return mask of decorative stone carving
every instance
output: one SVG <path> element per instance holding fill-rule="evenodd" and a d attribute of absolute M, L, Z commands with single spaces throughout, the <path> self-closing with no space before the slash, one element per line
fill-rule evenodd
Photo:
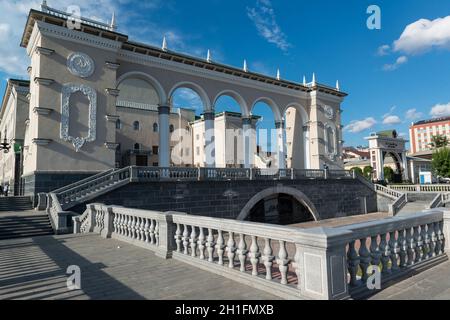
<path fill-rule="evenodd" d="M 324 107 L 323 105 L 324 113 L 325 117 L 331 120 L 334 118 L 334 112 L 333 108 L 327 105 L 325 105 Z"/>
<path fill-rule="evenodd" d="M 83 78 L 89 77 L 94 73 L 95 67 L 94 61 L 86 54 L 79 52 L 75 52 L 70 54 L 67 60 L 67 65 L 69 72 L 76 76 Z"/>
<path fill-rule="evenodd" d="M 63 85 L 62 89 L 61 110 L 61 120 L 60 137 L 65 141 L 71 142 L 78 153 L 86 142 L 92 142 L 96 140 L 96 127 L 97 95 L 94 89 L 84 84 L 74 84 L 70 83 Z M 88 135 L 87 137 L 73 137 L 69 135 L 70 103 L 70 96 L 74 93 L 80 91 L 89 99 L 89 112 Z"/>

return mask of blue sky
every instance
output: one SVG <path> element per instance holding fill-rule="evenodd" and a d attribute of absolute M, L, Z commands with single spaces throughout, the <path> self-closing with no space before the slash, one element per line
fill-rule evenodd
<path fill-rule="evenodd" d="M 375 131 L 392 128 L 408 136 L 408 127 L 412 121 L 437 116 L 450 115 L 450 0 L 421 1 L 417 0 L 376 1 L 354 0 L 331 1 L 327 0 L 305 1 L 269 0 L 226 0 L 191 1 L 159 0 L 142 1 L 122 0 L 102 0 L 96 3 L 86 0 L 78 0 L 83 15 L 106 21 L 115 10 L 120 31 L 129 35 L 131 39 L 157 45 L 161 44 L 162 37 L 166 35 L 170 49 L 206 58 L 206 50 L 211 50 L 213 60 L 227 64 L 241 67 L 245 58 L 250 70 L 274 76 L 278 67 L 283 79 L 301 82 L 304 74 L 310 82 L 314 71 L 318 82 L 333 86 L 338 79 L 342 90 L 349 94 L 342 106 L 343 111 L 344 139 L 347 145 L 365 144 L 364 137 Z M 0 0 L 2 11 L 0 15 L 0 75 L 3 80 L 10 77 L 24 77 L 28 63 L 23 49 L 18 46 L 28 10 L 31 6 L 37 8 L 40 1 L 35 0 L 13 1 Z M 381 30 L 369 30 L 366 25 L 368 5 L 377 4 L 381 10 Z M 196 104 L 195 99 L 185 92 L 180 92 L 176 100 L 178 104 Z M 271 115 L 266 106 L 258 106 L 254 112 L 263 116 L 267 127 L 271 122 Z M 236 104 L 230 99 L 224 98 L 217 108 L 238 111 Z M 49 5 L 62 9 L 73 3 L 69 0 L 57 1 L 48 1 Z M 1 82 L 0 90 L 4 91 L 4 81 Z"/>

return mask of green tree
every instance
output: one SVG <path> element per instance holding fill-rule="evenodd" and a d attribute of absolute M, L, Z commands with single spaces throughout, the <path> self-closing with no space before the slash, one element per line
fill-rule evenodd
<path fill-rule="evenodd" d="M 369 179 L 371 179 L 372 174 L 373 170 L 374 169 L 370 166 L 366 166 L 365 168 L 364 166 L 363 172 L 365 177 Z"/>
<path fill-rule="evenodd" d="M 353 167 L 355 168 L 351 168 L 351 171 L 357 172 L 355 173 L 358 174 L 362 176 L 363 176 L 363 170 L 359 167 Z"/>
<path fill-rule="evenodd" d="M 390 167 L 384 167 L 383 172 L 384 170 L 384 178 L 387 182 L 391 183 L 393 181 L 394 175 L 394 170 Z"/>
<path fill-rule="evenodd" d="M 450 177 L 450 148 L 444 147 L 445 148 L 441 148 L 434 151 L 432 157 L 432 168 L 435 175 L 442 177 Z"/>
<path fill-rule="evenodd" d="M 449 144 L 449 140 L 448 142 L 447 136 L 441 135 L 434 135 L 433 137 L 432 135 L 430 146 L 434 149 L 438 149 L 443 147 L 447 147 Z"/>

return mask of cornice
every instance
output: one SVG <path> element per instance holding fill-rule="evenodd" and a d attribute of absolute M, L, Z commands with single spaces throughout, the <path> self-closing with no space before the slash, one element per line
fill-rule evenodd
<path fill-rule="evenodd" d="M 36 107 L 33 109 L 34 114 L 35 113 L 41 115 L 49 115 L 53 110 L 48 108 Z"/>

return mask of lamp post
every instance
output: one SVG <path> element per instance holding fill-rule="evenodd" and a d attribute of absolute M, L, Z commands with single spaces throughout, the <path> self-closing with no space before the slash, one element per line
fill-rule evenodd
<path fill-rule="evenodd" d="M 11 148 L 10 142 L 9 144 L 7 141 L 6 135 L 2 143 L 0 143 L 0 150 L 2 150 L 5 152 L 3 153 L 8 153 Z"/>

